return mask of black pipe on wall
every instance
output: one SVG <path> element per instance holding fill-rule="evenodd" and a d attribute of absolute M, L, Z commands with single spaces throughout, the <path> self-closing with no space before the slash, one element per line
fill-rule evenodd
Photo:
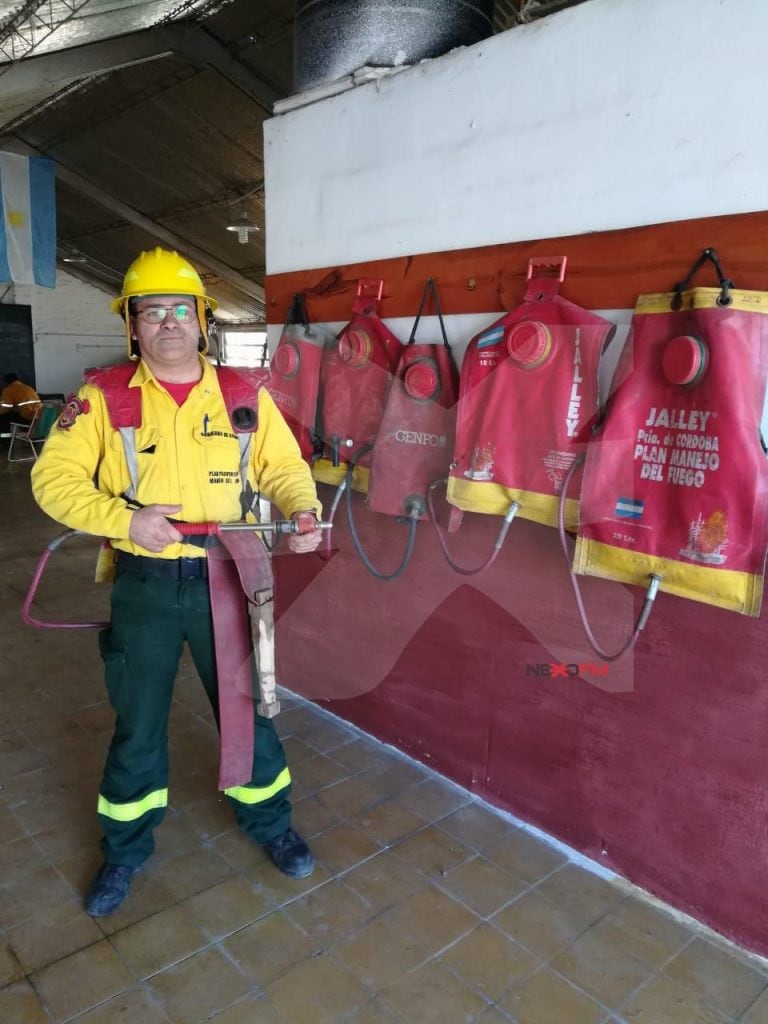
<path fill-rule="evenodd" d="M 492 35 L 494 0 L 297 0 L 294 46 L 294 89 L 298 92 L 338 79 L 364 66 L 387 67 L 414 63 L 420 60 L 439 56 L 458 46 L 472 44 Z"/>

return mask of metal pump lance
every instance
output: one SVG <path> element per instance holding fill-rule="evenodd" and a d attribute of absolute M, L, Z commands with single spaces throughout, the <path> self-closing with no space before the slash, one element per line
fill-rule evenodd
<path fill-rule="evenodd" d="M 224 533 L 250 531 L 279 534 L 298 534 L 306 531 L 302 529 L 300 521 L 296 520 L 278 520 L 260 523 L 237 522 L 229 523 L 206 522 L 198 523 L 184 523 L 173 520 L 169 520 L 174 527 L 185 536 L 219 536 Z M 326 530 L 332 529 L 333 523 L 329 521 L 316 521 L 313 529 Z"/>
<path fill-rule="evenodd" d="M 21 610 L 22 619 L 27 624 L 37 628 L 54 629 L 103 629 L 110 623 L 104 622 L 51 622 L 36 618 L 31 611 L 46 565 L 52 554 L 68 540 L 76 536 L 86 536 L 85 532 L 71 529 L 57 535 L 45 548 L 36 567 Z M 303 532 L 301 523 L 296 520 L 280 520 L 250 523 L 244 522 L 222 523 L 213 522 L 187 523 L 169 520 L 179 532 L 186 536 L 206 536 L 214 537 L 231 532 L 250 532 L 278 534 L 296 534 Z M 322 530 L 331 530 L 332 522 L 320 521 L 314 524 L 314 528 Z"/>

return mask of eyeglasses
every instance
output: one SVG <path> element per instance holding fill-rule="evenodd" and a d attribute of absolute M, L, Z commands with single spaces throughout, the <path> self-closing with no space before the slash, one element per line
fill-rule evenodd
<path fill-rule="evenodd" d="M 136 311 L 135 316 L 146 323 L 154 325 L 162 324 L 171 313 L 178 323 L 187 324 L 193 322 L 196 318 L 196 308 L 192 305 L 184 303 L 171 306 L 152 306 Z"/>

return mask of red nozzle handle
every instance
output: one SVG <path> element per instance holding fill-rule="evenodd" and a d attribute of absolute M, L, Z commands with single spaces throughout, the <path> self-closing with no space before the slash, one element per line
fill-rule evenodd
<path fill-rule="evenodd" d="M 296 523 L 295 531 L 299 534 L 313 532 L 317 527 L 317 518 L 314 512 L 310 511 L 305 511 L 297 514 L 295 519 L 292 521 Z"/>
<path fill-rule="evenodd" d="M 189 536 L 214 536 L 219 535 L 221 524 L 214 522 L 209 522 L 191 523 L 168 520 L 182 535 Z"/>

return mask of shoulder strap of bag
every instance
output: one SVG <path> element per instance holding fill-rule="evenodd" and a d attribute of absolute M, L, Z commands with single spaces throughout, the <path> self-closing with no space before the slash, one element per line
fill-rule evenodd
<path fill-rule="evenodd" d="M 727 306 L 731 304 L 732 300 L 730 292 L 735 286 L 732 280 L 725 277 L 716 252 L 713 248 L 706 248 L 694 263 L 686 278 L 673 286 L 673 297 L 671 305 L 673 310 L 680 310 L 683 304 L 682 293 L 689 287 L 698 271 L 705 263 L 709 262 L 713 265 L 717 275 L 721 293 L 717 300 L 718 306 Z"/>
<path fill-rule="evenodd" d="M 437 288 L 434 280 L 430 278 L 426 282 L 419 307 L 411 332 L 407 345 L 414 344 L 416 333 L 420 319 L 430 296 L 432 297 L 435 310 L 439 319 L 440 328 L 445 348 L 450 349 L 444 325 L 442 313 Z"/>

